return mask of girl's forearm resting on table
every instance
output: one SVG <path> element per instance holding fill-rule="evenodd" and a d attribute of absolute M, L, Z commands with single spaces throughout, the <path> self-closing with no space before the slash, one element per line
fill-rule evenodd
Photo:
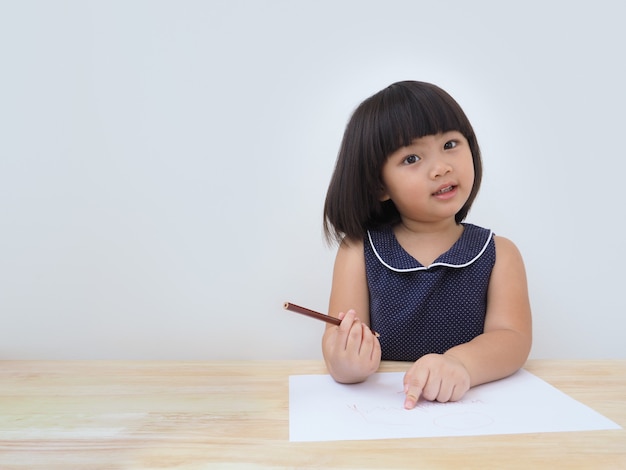
<path fill-rule="evenodd" d="M 509 376 L 521 368 L 526 361 L 530 350 L 531 340 L 530 335 L 519 331 L 502 329 L 484 333 L 469 342 L 453 347 L 443 354 L 455 358 L 463 364 L 469 374 L 471 387 Z"/>

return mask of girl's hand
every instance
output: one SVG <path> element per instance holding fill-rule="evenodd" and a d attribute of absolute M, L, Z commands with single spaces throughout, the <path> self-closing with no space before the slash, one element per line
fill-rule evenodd
<path fill-rule="evenodd" d="M 356 315 L 354 310 L 339 313 L 338 318 L 342 320 L 340 325 L 336 327 L 328 327 L 324 339 L 325 345 L 324 350 L 329 371 L 336 381 L 343 383 L 354 383 L 363 381 L 378 369 L 381 356 L 380 342 L 371 331 Z"/>
<path fill-rule="evenodd" d="M 420 396 L 429 401 L 447 402 L 460 400 L 470 387 L 470 376 L 464 365 L 457 359 L 451 356 L 439 354 L 427 354 L 415 362 L 404 377 L 405 409 L 410 409 L 414 408 Z"/>

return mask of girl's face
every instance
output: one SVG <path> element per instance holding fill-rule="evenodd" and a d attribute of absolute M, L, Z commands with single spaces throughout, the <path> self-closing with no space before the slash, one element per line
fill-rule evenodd
<path fill-rule="evenodd" d="M 408 146 L 400 148 L 389 156 L 382 168 L 383 187 L 380 197 L 381 201 L 392 200 L 405 222 L 436 222 L 451 218 L 461 209 L 470 196 L 474 180 L 474 169 L 472 155 L 467 139 L 458 131 L 450 131 L 444 133 L 426 136 L 416 139 Z"/>

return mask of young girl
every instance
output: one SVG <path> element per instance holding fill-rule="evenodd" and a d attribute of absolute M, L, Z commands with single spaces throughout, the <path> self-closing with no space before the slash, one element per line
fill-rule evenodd
<path fill-rule="evenodd" d="M 510 241 L 478 226 L 462 223 L 478 193 L 482 174 L 480 150 L 472 127 L 459 105 L 445 91 L 429 83 L 406 81 L 393 84 L 364 101 L 355 111 L 347 125 L 325 201 L 324 226 L 327 237 L 340 243 L 334 269 L 329 312 L 341 320 L 340 326 L 327 326 L 322 342 L 323 353 L 330 374 L 340 383 L 356 383 L 364 380 L 378 369 L 381 360 L 414 361 L 404 378 L 405 408 L 412 409 L 420 397 L 441 402 L 460 400 L 470 387 L 511 375 L 525 363 L 531 347 L 531 316 L 524 265 L 516 246 Z"/>

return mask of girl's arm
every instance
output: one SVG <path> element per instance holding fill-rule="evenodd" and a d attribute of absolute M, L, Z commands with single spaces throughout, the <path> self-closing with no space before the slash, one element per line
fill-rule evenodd
<path fill-rule="evenodd" d="M 335 262 L 329 307 L 329 314 L 342 319 L 341 326 L 328 325 L 323 336 L 322 347 L 324 358 L 329 372 L 336 381 L 343 383 L 354 383 L 363 381 L 379 368 L 381 354 L 380 343 L 369 328 L 369 297 L 366 278 L 363 243 L 359 241 L 344 241 L 339 246 Z"/>
<path fill-rule="evenodd" d="M 470 387 L 505 377 L 515 372 L 524 365 L 528 357 L 532 341 L 532 322 L 526 275 L 522 257 L 516 246 L 508 239 L 501 237 L 495 237 L 496 251 L 496 261 L 489 283 L 484 333 L 468 343 L 453 347 L 445 353 L 461 361 L 469 373 Z"/>
<path fill-rule="evenodd" d="M 451 348 L 442 355 L 430 354 L 419 359 L 405 375 L 406 408 L 412 408 L 421 395 L 430 400 L 447 401 L 460 399 L 470 387 L 502 378 L 512 374 L 524 365 L 530 351 L 532 339 L 532 322 L 525 270 L 522 258 L 516 246 L 506 238 L 495 237 L 496 253 L 496 261 L 489 282 L 484 332 L 469 342 Z"/>

